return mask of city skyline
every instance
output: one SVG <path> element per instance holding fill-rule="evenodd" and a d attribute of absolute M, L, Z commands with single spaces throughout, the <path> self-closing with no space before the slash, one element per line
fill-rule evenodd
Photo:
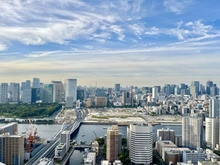
<path fill-rule="evenodd" d="M 211 80 L 217 84 L 220 84 L 219 72 L 220 30 L 220 13 L 219 9 L 220 5 L 217 0 L 208 1 L 174 0 L 165 0 L 161 1 L 151 0 L 147 1 L 141 0 L 133 1 L 121 0 L 114 2 L 107 0 L 83 1 L 59 0 L 55 2 L 50 0 L 44 1 L 35 1 L 31 0 L 23 1 L 4 1 L 0 7 L 1 12 L 0 17 L 1 21 L 0 34 L 0 70 L 1 82 L 21 82 L 34 77 L 40 77 L 42 81 L 48 83 L 54 80 L 63 80 L 69 77 L 73 77 L 78 79 L 80 84 L 89 86 L 90 84 L 94 86 L 96 82 L 101 86 L 112 86 L 116 83 L 120 83 L 124 86 L 129 85 L 145 86 L 148 85 L 160 85 L 168 83 L 177 84 L 184 82 L 188 84 L 194 80 L 200 80 L 204 85 L 206 81 Z"/>

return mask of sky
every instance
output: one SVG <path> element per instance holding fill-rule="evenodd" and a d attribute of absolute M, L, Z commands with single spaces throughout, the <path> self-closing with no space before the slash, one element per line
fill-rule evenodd
<path fill-rule="evenodd" d="M 220 85 L 220 4 L 219 0 L 114 0 L 6 0 L 2 0 L 0 7 L 0 82 L 19 82 L 38 77 L 45 83 L 49 83 L 53 80 L 63 80 L 66 78 L 77 78 L 79 85 L 90 85 L 94 86 L 97 81 L 97 86 L 114 86 L 115 82 L 124 85 L 151 86 L 171 83 L 177 84 L 182 82 L 189 83 L 194 80 L 198 80 L 204 83 L 209 80 L 211 80 Z"/>

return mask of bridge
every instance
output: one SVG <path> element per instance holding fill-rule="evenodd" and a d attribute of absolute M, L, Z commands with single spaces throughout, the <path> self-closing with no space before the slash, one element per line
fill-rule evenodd
<path fill-rule="evenodd" d="M 66 126 L 64 126 L 64 123 L 58 133 L 54 136 L 50 142 L 35 155 L 24 165 L 36 165 L 39 161 L 40 159 L 45 157 L 50 158 L 54 156 L 56 146 L 60 143 L 60 136 L 62 132 L 66 130 L 70 131 L 70 135 L 77 130 L 80 126 L 83 120 L 84 120 L 85 114 L 81 109 L 77 109 L 76 111 L 77 113 L 77 117 L 74 122 L 69 124 Z"/>

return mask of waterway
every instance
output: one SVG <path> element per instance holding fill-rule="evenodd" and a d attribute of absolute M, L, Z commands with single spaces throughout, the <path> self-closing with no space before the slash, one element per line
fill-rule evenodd
<path fill-rule="evenodd" d="M 74 138 L 78 143 L 80 140 L 84 141 L 88 142 L 86 143 L 88 144 L 92 141 L 97 137 L 101 137 L 105 136 L 106 132 L 106 128 L 110 126 L 110 125 L 87 125 L 82 124 L 78 132 Z M 38 124 L 40 125 L 36 125 L 38 137 L 39 135 L 41 138 L 45 138 L 50 139 L 60 130 L 61 126 L 62 125 L 52 125 Z M 154 135 L 154 140 L 156 140 L 156 135 L 157 129 L 165 128 L 169 128 L 174 130 L 175 132 L 175 134 L 181 134 L 182 132 L 182 126 L 180 125 L 156 125 L 153 127 Z M 72 155 L 70 159 L 69 164 L 74 165 L 81 165 L 81 163 L 84 152 L 81 152 L 77 150 L 75 150 Z M 18 124 L 18 134 L 20 134 L 25 131 L 30 126 L 27 124 Z M 126 138 L 127 136 L 127 127 L 125 126 L 119 126 L 119 132 L 122 133 L 123 137 Z M 0 128 L 3 125 L 5 124 L 0 124 Z"/>

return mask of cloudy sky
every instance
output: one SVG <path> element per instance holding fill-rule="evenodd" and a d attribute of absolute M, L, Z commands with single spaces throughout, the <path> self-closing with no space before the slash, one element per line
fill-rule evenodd
<path fill-rule="evenodd" d="M 189 83 L 193 80 L 198 80 L 204 83 L 208 80 L 212 80 L 220 86 L 220 0 L 137 0 L 27 0 L 1 0 L 0 11 L 0 82 L 19 82 L 35 77 L 39 77 L 43 82 L 48 83 L 52 80 L 63 80 L 66 78 L 78 78 L 78 84 L 85 85 L 95 85 L 95 81 L 100 86 L 112 86 L 116 83 L 120 83 L 123 85 L 137 85 L 141 86 L 154 85 L 161 85 L 167 83 L 177 83 L 184 82 Z"/>

